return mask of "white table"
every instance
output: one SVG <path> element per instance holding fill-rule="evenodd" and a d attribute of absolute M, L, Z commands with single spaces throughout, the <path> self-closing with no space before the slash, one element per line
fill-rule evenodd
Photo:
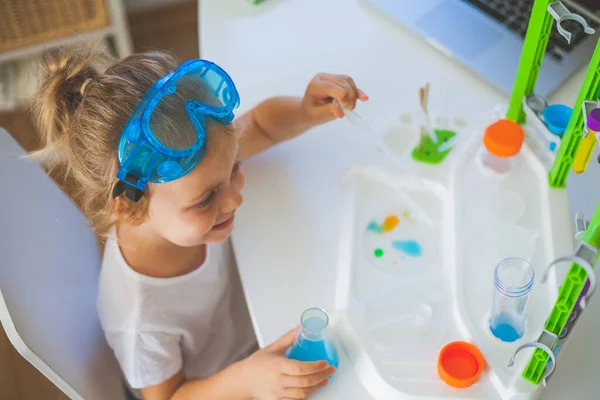
<path fill-rule="evenodd" d="M 482 115 L 507 99 L 471 72 L 424 43 L 421 39 L 384 18 L 358 0 L 269 0 L 259 6 L 252 6 L 241 0 L 200 0 L 200 55 L 223 66 L 233 76 L 241 96 L 240 114 L 267 97 L 279 94 L 302 94 L 310 78 L 317 72 L 345 73 L 352 76 L 372 100 L 356 109 L 369 121 L 382 121 L 417 108 L 417 90 L 427 81 L 432 85 L 430 108 L 452 115 Z M 355 128 L 346 121 L 337 121 L 318 128 L 295 140 L 277 147 L 247 162 L 245 168 L 248 175 L 244 206 L 238 211 L 233 241 L 242 280 L 259 344 L 268 344 L 298 322 L 301 312 L 312 305 L 332 309 L 341 214 L 342 193 L 338 183 L 341 175 L 353 162 L 374 160 L 377 150 L 363 148 L 348 137 L 356 135 Z M 600 312 L 592 301 L 590 310 L 582 316 L 566 348 L 561 354 L 556 374 L 546 391 L 544 398 L 567 398 L 588 399 L 597 398 L 600 349 L 593 339 L 600 339 Z M 583 211 L 590 217 L 600 197 L 600 191 L 589 184 L 600 181 L 600 167 L 593 161 L 586 175 L 571 177 L 569 183 L 572 211 Z M 352 370 L 343 370 L 320 398 L 367 399 Z M 555 102 L 573 104 L 585 71 L 581 71 L 550 99 Z"/>

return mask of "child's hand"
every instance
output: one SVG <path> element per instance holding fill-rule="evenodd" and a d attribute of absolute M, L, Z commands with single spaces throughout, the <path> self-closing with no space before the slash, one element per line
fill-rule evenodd
<path fill-rule="evenodd" d="M 256 352 L 242 362 L 244 383 L 253 397 L 263 400 L 298 399 L 306 399 L 313 394 L 320 388 L 328 384 L 328 377 L 335 373 L 335 367 L 330 367 L 326 361 L 310 362 L 303 362 L 287 359 L 283 353 L 292 345 L 297 333 L 297 328 L 286 334 L 269 346 Z"/>
<path fill-rule="evenodd" d="M 302 102 L 302 107 L 307 116 L 309 121 L 314 124 L 321 124 L 339 118 L 343 118 L 344 114 L 342 108 L 354 109 L 358 100 L 364 101 L 368 100 L 368 96 L 361 90 L 357 87 L 352 78 L 344 75 L 318 74 L 311 81 L 308 86 Z"/>

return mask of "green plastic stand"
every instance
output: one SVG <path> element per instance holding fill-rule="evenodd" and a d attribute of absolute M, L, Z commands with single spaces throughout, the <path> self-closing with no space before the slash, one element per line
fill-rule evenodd
<path fill-rule="evenodd" d="M 548 11 L 548 6 L 556 0 L 535 0 L 527 32 L 516 78 L 506 117 L 510 120 L 521 124 L 525 122 L 525 114 L 523 110 L 523 99 L 528 95 L 534 93 L 535 86 L 544 57 L 554 21 L 553 17 Z M 564 188 L 583 134 L 584 116 L 582 110 L 582 103 L 587 100 L 596 100 L 600 94 L 600 40 L 595 51 L 576 102 L 573 107 L 573 113 L 563 136 L 554 162 L 548 176 L 549 186 L 556 188 Z M 559 290 L 558 298 L 544 326 L 544 333 L 557 338 L 563 330 L 587 281 L 587 274 L 583 268 L 576 263 L 572 263 L 568 273 Z M 550 356 L 544 350 L 536 349 L 522 374 L 523 378 L 538 385 L 544 374 Z M 583 237 L 582 241 L 597 249 L 600 248 L 600 204 L 599 204 Z M 596 256 L 593 265 L 598 261 Z"/>
<path fill-rule="evenodd" d="M 588 278 L 585 270 L 573 262 L 559 290 L 558 297 L 544 326 L 545 330 L 559 336 L 563 330 L 568 320 L 585 285 Z M 522 374 L 523 378 L 535 384 L 539 384 L 544 374 L 550 356 L 544 350 L 536 349 L 533 353 L 530 360 Z M 582 241 L 595 248 L 600 248 L 600 202 L 584 235 Z M 592 268 L 598 260 L 598 257 L 592 264 Z"/>
<path fill-rule="evenodd" d="M 585 77 L 583 84 L 573 108 L 573 112 L 559 146 L 555 160 L 549 174 L 549 183 L 551 187 L 558 188 L 565 187 L 567 179 L 580 143 L 583 137 L 584 123 L 584 118 L 582 106 L 585 100 L 595 100 L 600 87 L 600 40 L 597 45 Z"/>
<path fill-rule="evenodd" d="M 544 57 L 551 32 L 554 20 L 552 16 L 547 12 L 548 5 L 556 0 L 536 0 L 533 7 L 527 31 L 511 98 L 506 118 L 520 124 L 525 123 L 525 116 L 522 103 L 524 97 L 529 94 L 533 93 Z"/>

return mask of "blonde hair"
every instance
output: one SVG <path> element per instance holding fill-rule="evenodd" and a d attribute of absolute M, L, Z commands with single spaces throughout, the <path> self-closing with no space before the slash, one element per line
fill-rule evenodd
<path fill-rule="evenodd" d="M 74 197 L 98 234 L 106 235 L 115 222 L 115 201 L 112 197 L 112 191 L 117 181 L 116 174 L 119 168 L 118 155 L 118 146 L 121 134 L 130 116 L 141 99 L 154 83 L 166 74 L 175 70 L 178 64 L 172 56 L 161 52 L 152 52 L 133 55 L 115 63 L 108 56 L 90 51 L 78 51 L 70 54 L 63 50 L 55 50 L 45 55 L 42 66 L 42 81 L 34 107 L 34 113 L 41 137 L 43 148 L 35 155 L 47 159 L 49 154 L 60 155 L 66 166 L 66 175 L 74 179 L 76 186 Z M 147 215 L 150 193 L 147 187 L 144 195 L 138 203 L 126 201 L 119 203 L 118 217 L 134 223 L 141 223 Z M 160 117 L 162 127 L 175 126 L 174 118 L 181 118 L 181 113 L 167 108 Z M 102 72 L 101 65 L 108 62 L 114 64 Z"/>

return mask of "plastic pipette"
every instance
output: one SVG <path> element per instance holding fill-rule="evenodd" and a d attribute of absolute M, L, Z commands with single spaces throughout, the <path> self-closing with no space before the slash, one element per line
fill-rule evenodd
<path fill-rule="evenodd" d="M 343 109 L 345 115 L 351 123 L 358 127 L 374 145 L 401 169 L 409 175 L 420 187 L 424 187 L 423 183 L 408 173 L 411 171 L 402 163 L 400 161 L 397 156 L 389 146 L 380 138 L 378 134 L 370 125 L 366 123 L 362 117 L 352 110 Z"/>
<path fill-rule="evenodd" d="M 424 184 L 418 179 L 411 175 L 403 163 L 401 163 L 396 155 L 383 141 L 372 127 L 364 121 L 362 117 L 352 110 L 347 109 L 343 109 L 345 115 L 349 121 L 359 128 L 376 147 L 390 159 L 411 178 L 411 180 L 421 188 L 425 188 Z M 386 179 L 386 181 L 414 212 L 419 217 L 430 226 L 434 225 L 433 221 L 418 203 L 413 200 L 406 193 L 393 179 Z"/>

